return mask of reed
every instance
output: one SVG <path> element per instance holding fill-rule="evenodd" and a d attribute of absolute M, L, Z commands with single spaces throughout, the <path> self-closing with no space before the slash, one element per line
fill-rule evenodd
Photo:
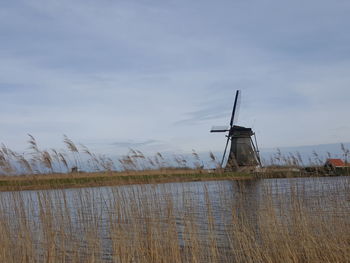
<path fill-rule="evenodd" d="M 161 171 L 167 174 L 172 174 L 174 169 L 187 170 L 192 170 L 200 174 L 207 173 L 209 169 L 213 174 L 222 174 L 225 170 L 221 167 L 221 163 L 213 153 L 209 152 L 208 161 L 203 161 L 198 153 L 194 150 L 186 156 L 180 155 L 165 155 L 159 152 L 152 156 L 147 156 L 139 150 L 134 149 L 130 149 L 128 153 L 118 159 L 101 154 L 94 153 L 84 145 L 75 143 L 65 135 L 62 137 L 66 150 L 46 149 L 41 149 L 38 144 L 36 139 L 32 135 L 28 134 L 29 138 L 28 143 L 28 152 L 24 153 L 18 153 L 10 149 L 3 144 L 0 148 L 0 175 L 7 176 L 18 176 L 35 177 L 38 175 L 48 175 L 69 174 L 74 177 L 80 172 L 93 176 L 97 173 L 104 173 L 114 174 L 117 172 L 134 174 L 134 172 L 143 171 L 148 173 L 148 171 Z M 278 148 L 276 152 L 269 160 L 263 160 L 264 169 L 260 169 L 256 176 L 260 178 L 300 176 L 321 176 L 329 174 L 322 167 L 325 157 L 313 152 L 308 164 L 312 166 L 312 174 L 304 169 L 306 165 L 300 153 L 300 152 L 283 154 Z M 344 160 L 348 163 L 349 150 L 342 143 L 340 146 Z M 349 175 L 349 169 L 345 169 L 340 173 L 343 175 Z"/>
<path fill-rule="evenodd" d="M 29 195 L 23 192 L 3 193 L 0 202 L 0 262 L 13 262 L 347 262 L 350 257 L 350 226 L 348 216 L 350 209 L 346 196 L 329 196 L 325 192 L 311 198 L 307 194 L 306 185 L 292 185 L 282 193 L 268 187 L 262 188 L 259 196 L 250 196 L 246 183 L 234 182 L 231 189 L 219 184 L 214 194 L 205 185 L 193 192 L 193 188 L 189 188 L 184 185 L 174 192 L 170 186 L 162 185 L 157 187 L 143 186 L 128 188 L 94 189 L 84 189 L 68 192 L 63 190 L 47 192 L 42 191 Z M 345 184 L 334 189 L 334 193 L 345 193 L 350 189 L 349 180 Z"/>
<path fill-rule="evenodd" d="M 180 155 L 174 155 L 173 159 L 165 157 L 162 153 L 158 152 L 153 156 L 145 156 L 140 150 L 130 149 L 128 153 L 117 160 L 114 160 L 106 155 L 94 153 L 84 145 L 80 144 L 75 144 L 70 138 L 65 135 L 63 137 L 63 143 L 66 147 L 66 150 L 46 149 L 40 149 L 36 139 L 33 135 L 28 134 L 29 152 L 21 154 L 14 152 L 3 144 L 0 149 L 0 174 L 5 175 L 18 175 L 51 174 L 66 173 L 82 171 L 90 172 L 133 171 L 139 171 L 171 169 L 175 168 L 180 169 L 203 169 L 204 164 L 197 153 L 193 150 L 192 154 L 193 160 Z"/>

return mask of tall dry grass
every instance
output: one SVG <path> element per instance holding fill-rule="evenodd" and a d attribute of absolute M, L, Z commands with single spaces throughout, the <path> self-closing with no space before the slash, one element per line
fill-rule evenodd
<path fill-rule="evenodd" d="M 343 183 L 328 188 L 316 187 L 319 182 L 315 178 L 310 187 L 310 182 L 301 185 L 293 184 L 285 188 L 270 184 L 266 186 L 261 185 L 261 181 L 241 182 L 228 182 L 215 185 L 202 184 L 198 187 L 181 185 L 144 186 L 66 191 L 55 191 L 30 193 L 20 192 L 3 193 L 0 200 L 0 262 L 346 262 L 350 259 L 349 181 L 344 179 Z"/>
<path fill-rule="evenodd" d="M 107 155 L 93 153 L 87 146 L 75 143 L 70 138 L 65 135 L 63 137 L 63 143 L 66 148 L 62 150 L 52 149 L 41 149 L 38 144 L 37 140 L 32 135 L 28 134 L 29 138 L 28 143 L 29 144 L 28 151 L 24 153 L 18 153 L 13 151 L 3 144 L 0 146 L 0 175 L 21 175 L 66 173 L 79 171 L 92 172 L 129 171 L 171 169 L 204 169 L 204 164 L 197 153 L 193 150 L 189 156 L 177 155 L 176 154 L 164 156 L 162 153 L 158 152 L 153 156 L 145 156 L 140 150 L 130 149 L 128 153 L 118 158 L 113 159 Z M 216 157 L 210 152 L 210 162 L 209 166 L 219 167 Z"/>
<path fill-rule="evenodd" d="M 133 171 L 137 171 L 171 169 L 190 169 L 201 170 L 209 168 L 222 171 L 221 162 L 212 152 L 209 152 L 207 160 L 203 161 L 198 153 L 194 150 L 185 156 L 175 154 L 166 156 L 158 151 L 154 156 L 147 156 L 139 150 L 130 149 L 128 153 L 118 158 L 112 158 L 103 154 L 97 154 L 92 152 L 87 146 L 75 143 L 70 138 L 65 135 L 63 137 L 63 143 L 66 148 L 62 150 L 50 149 L 41 149 L 37 141 L 32 135 L 28 134 L 29 138 L 28 143 L 29 144 L 28 151 L 24 153 L 18 153 L 8 148 L 6 145 L 2 144 L 0 148 L 0 175 L 20 175 L 49 174 L 66 173 L 82 171 L 89 172 Z M 268 167 L 301 168 L 307 166 L 322 167 L 326 158 L 331 158 L 330 152 L 327 156 L 320 156 L 315 150 L 307 163 L 299 152 L 283 154 L 278 148 L 276 152 L 267 160 L 262 158 L 263 166 Z M 342 157 L 347 164 L 350 150 L 346 148 L 344 144 L 340 144 L 340 149 L 342 153 Z M 346 172 L 349 174 L 349 168 Z"/>

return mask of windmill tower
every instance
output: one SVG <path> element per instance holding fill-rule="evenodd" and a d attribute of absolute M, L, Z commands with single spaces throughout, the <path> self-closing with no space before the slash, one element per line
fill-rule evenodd
<path fill-rule="evenodd" d="M 227 136 L 226 134 L 227 139 L 221 163 L 221 167 L 223 167 L 228 146 L 228 145 L 231 140 L 231 144 L 229 153 L 225 167 L 225 170 L 234 171 L 245 169 L 253 169 L 261 165 L 255 134 L 252 130 L 253 129 L 240 126 L 234 125 L 237 109 L 238 100 L 241 92 L 237 89 L 236 93 L 233 109 L 229 126 L 221 127 L 223 126 L 214 126 L 211 130 L 211 132 L 228 132 Z M 254 141 L 253 141 L 252 137 L 254 137 Z"/>

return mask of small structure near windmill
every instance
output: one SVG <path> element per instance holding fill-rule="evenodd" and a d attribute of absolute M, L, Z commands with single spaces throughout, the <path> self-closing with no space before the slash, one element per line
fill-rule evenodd
<path fill-rule="evenodd" d="M 350 167 L 350 164 L 345 162 L 341 159 L 327 159 L 325 163 L 324 167 L 332 170 L 339 169 L 343 169 L 347 167 Z"/>
<path fill-rule="evenodd" d="M 345 161 L 345 162 L 341 159 L 333 159 L 329 158 L 331 159 L 327 159 L 324 165 L 324 168 L 327 173 L 331 175 L 345 175 L 345 174 L 349 175 L 350 169 L 350 164 Z"/>
<path fill-rule="evenodd" d="M 219 126 L 214 126 L 210 132 L 228 132 L 227 136 L 226 134 L 227 139 L 221 163 L 221 167 L 224 167 L 224 164 L 227 150 L 230 140 L 231 142 L 230 148 L 225 168 L 225 170 L 231 171 L 246 170 L 252 170 L 261 165 L 260 157 L 256 139 L 255 134 L 251 128 L 240 126 L 234 125 L 237 109 L 238 100 L 241 92 L 237 89 L 230 123 L 231 124 L 227 127 Z"/>

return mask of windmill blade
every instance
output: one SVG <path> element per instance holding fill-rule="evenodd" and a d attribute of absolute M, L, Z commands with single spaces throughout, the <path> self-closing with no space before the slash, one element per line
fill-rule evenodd
<path fill-rule="evenodd" d="M 225 148 L 222 159 L 221 163 L 221 167 L 223 167 L 223 165 L 226 153 L 228 145 L 230 138 L 231 137 L 227 136 L 227 140 Z"/>
<path fill-rule="evenodd" d="M 230 124 L 231 129 L 235 120 L 235 116 L 237 116 L 236 111 L 237 113 L 237 107 L 240 95 L 240 91 L 238 90 L 237 89 L 236 94 L 234 104 L 231 117 Z"/>
<path fill-rule="evenodd" d="M 213 133 L 216 132 L 226 132 L 230 130 L 230 127 L 226 126 L 213 126 L 211 130 L 209 131 Z"/>

